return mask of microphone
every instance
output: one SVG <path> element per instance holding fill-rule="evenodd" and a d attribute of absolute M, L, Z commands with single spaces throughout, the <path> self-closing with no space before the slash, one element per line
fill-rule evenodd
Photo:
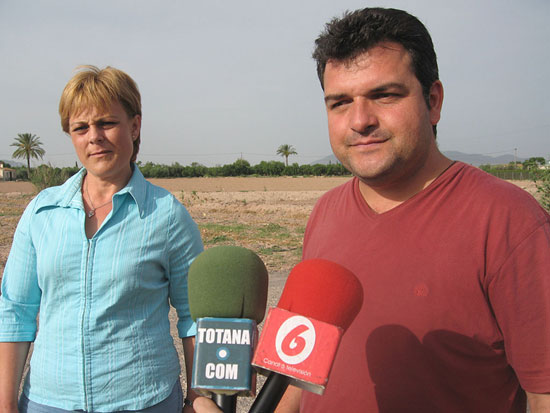
<path fill-rule="evenodd" d="M 255 392 L 255 375 L 251 366 L 253 351 L 257 341 L 257 326 L 264 318 L 267 299 L 268 275 L 265 265 L 255 253 L 245 248 L 234 246 L 217 246 L 204 251 L 198 255 L 189 268 L 188 279 L 188 290 L 190 314 L 197 324 L 197 330 L 191 387 L 204 396 L 212 395 L 214 401 L 226 413 L 235 412 L 237 395 L 253 396 Z"/>
<path fill-rule="evenodd" d="M 341 337 L 357 315 L 363 303 L 363 290 L 361 284 L 352 272 L 340 265 L 324 259 L 309 259 L 301 262 L 293 268 L 288 277 L 277 307 L 269 310 L 252 363 L 260 373 L 269 375 L 263 387 L 248 413 L 265 413 L 274 411 L 289 384 L 317 394 L 323 394 Z"/>

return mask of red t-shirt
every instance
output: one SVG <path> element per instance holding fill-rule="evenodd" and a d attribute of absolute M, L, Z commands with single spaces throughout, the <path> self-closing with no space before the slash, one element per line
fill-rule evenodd
<path fill-rule="evenodd" d="M 427 188 L 402 204 L 383 214 L 376 214 L 367 205 L 360 193 L 357 178 L 325 194 L 314 208 L 305 233 L 303 259 L 324 258 L 345 266 L 357 275 L 364 289 L 364 304 L 359 314 L 343 337 L 324 396 L 303 392 L 301 412 L 339 411 L 344 412 L 525 412 L 525 390 L 537 393 L 550 392 L 550 217 L 528 193 L 513 185 L 493 177 L 476 168 L 456 162 Z"/>

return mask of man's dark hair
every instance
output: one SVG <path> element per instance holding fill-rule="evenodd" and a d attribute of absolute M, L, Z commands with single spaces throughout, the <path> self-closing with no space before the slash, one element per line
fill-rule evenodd
<path fill-rule="evenodd" d="M 411 57 L 413 70 L 422 87 L 423 94 L 428 106 L 430 89 L 434 81 L 439 79 L 436 55 L 431 38 L 425 26 L 415 17 L 402 10 L 379 8 L 366 8 L 358 11 L 344 13 L 343 18 L 335 18 L 325 25 L 325 29 L 315 41 L 316 46 L 312 56 L 317 61 L 317 72 L 322 86 L 324 89 L 324 74 L 326 65 L 329 60 L 348 62 L 381 42 L 389 41 L 401 44 Z"/>

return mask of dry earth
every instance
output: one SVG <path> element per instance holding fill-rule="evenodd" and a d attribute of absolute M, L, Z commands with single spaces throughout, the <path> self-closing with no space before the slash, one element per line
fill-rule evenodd
<path fill-rule="evenodd" d="M 307 219 L 316 200 L 326 191 L 350 179 L 347 177 L 305 177 L 301 178 L 281 177 L 279 178 L 199 178 L 151 179 L 150 181 L 171 191 L 186 207 L 199 226 L 206 248 L 218 245 L 239 245 L 249 248 L 258 253 L 268 268 L 270 279 L 268 306 L 272 306 L 277 302 L 289 270 L 300 261 L 302 239 Z M 0 279 L 8 255 L 16 225 L 25 207 L 34 195 L 34 187 L 28 182 L 0 182 Z M 534 185 L 531 181 L 511 181 L 515 184 L 533 194 L 537 191 Z M 248 411 L 251 399 L 239 397 L 238 412 Z M 180 341 L 175 338 L 175 343 L 182 359 L 182 354 Z M 171 316 L 174 337 L 177 337 L 174 322 L 174 315 L 172 311 Z"/>
<path fill-rule="evenodd" d="M 281 177 L 279 178 L 199 178 L 151 179 L 150 181 L 171 191 L 188 209 L 190 213 L 199 225 L 206 247 L 222 244 L 235 244 L 244 246 L 258 252 L 270 271 L 287 271 L 298 262 L 301 252 L 301 240 L 308 216 L 316 200 L 326 191 L 348 180 L 348 177 Z M 16 225 L 24 209 L 34 194 L 34 186 L 27 182 L 0 182 L 0 274 L 2 274 Z M 532 194 L 536 191 L 534 184 L 529 181 L 511 181 Z"/>
<path fill-rule="evenodd" d="M 316 200 L 327 190 L 348 180 L 349 178 L 334 178 L 205 178 L 183 179 L 150 179 L 153 183 L 163 187 L 172 192 L 187 208 L 199 226 L 206 248 L 218 245 L 239 245 L 249 248 L 258 253 L 267 266 L 270 275 L 268 298 L 268 306 L 274 306 L 278 300 L 288 272 L 300 259 L 303 233 L 307 219 Z M 34 187 L 29 182 L 0 182 L 0 279 L 8 255 L 16 225 L 25 207 L 34 195 Z M 173 310 L 170 315 L 174 340 L 181 359 L 183 359 L 181 346 L 175 327 L 175 315 Z M 252 398 L 238 398 L 238 412 L 248 411 Z M 259 378 L 259 387 L 263 382 L 263 378 Z"/>

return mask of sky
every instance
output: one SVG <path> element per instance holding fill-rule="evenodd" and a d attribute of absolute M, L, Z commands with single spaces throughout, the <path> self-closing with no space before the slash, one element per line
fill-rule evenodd
<path fill-rule="evenodd" d="M 302 164 L 314 162 L 331 154 L 322 93 L 311 56 L 315 39 L 329 20 L 345 11 L 371 6 L 402 8 L 418 17 L 430 30 L 438 58 L 440 77 L 445 90 L 442 118 L 438 126 L 438 141 L 441 150 L 495 156 L 516 153 L 521 159 L 538 155 L 550 159 L 550 0 L 381 0 L 374 3 L 352 0 L 204 0 L 200 1 L 170 0 L 0 0 L 0 159 L 9 160 L 15 148 L 10 146 L 19 133 L 31 133 L 40 137 L 46 152 L 43 162 L 58 166 L 74 165 L 77 159 L 69 137 L 62 131 L 57 110 L 61 92 L 78 65 L 114 66 L 128 73 L 138 84 L 142 97 L 142 142 L 138 160 L 165 164 L 198 162 L 207 166 L 229 164 L 242 157 L 254 165 L 262 161 L 284 160 L 275 153 L 280 144 L 290 144 L 299 153 L 288 160 Z"/>

